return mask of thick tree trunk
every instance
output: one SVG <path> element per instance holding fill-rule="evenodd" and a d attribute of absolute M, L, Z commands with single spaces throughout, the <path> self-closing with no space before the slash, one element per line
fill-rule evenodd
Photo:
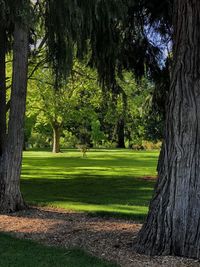
<path fill-rule="evenodd" d="M 6 36 L 5 29 L 3 25 L 0 25 L 0 160 L 5 150 L 6 140 L 6 81 L 6 68 L 5 64 L 6 44 Z M 1 163 L 1 159 L 0 161 Z"/>
<path fill-rule="evenodd" d="M 200 29 L 200 4 L 199 0 L 175 0 L 174 5 L 174 63 L 171 81 L 171 85 L 167 110 L 165 137 L 160 157 L 158 168 L 158 181 L 156 187 L 154 196 L 151 202 L 148 217 L 139 234 L 136 248 L 138 252 L 153 255 L 165 255 L 169 254 L 196 258 L 200 258 Z"/>
<path fill-rule="evenodd" d="M 55 153 L 59 153 L 60 151 L 60 130 L 61 130 L 59 126 L 53 126 L 53 147 L 52 152 Z"/>
<path fill-rule="evenodd" d="M 22 155 L 24 132 L 24 121 L 26 101 L 27 81 L 28 50 L 28 31 L 27 27 L 19 22 L 15 23 L 14 35 L 13 62 L 13 71 L 12 84 L 11 97 L 10 112 L 8 130 L 8 136 L 7 143 L 5 151 L 3 158 L 3 163 L 2 168 L 0 190 L 0 211 L 10 212 L 18 210 L 24 208 L 25 206 L 20 190 L 20 177 L 21 169 Z"/>

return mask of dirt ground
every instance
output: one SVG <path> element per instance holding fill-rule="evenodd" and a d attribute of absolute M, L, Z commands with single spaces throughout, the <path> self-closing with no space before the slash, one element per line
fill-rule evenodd
<path fill-rule="evenodd" d="M 69 212 L 61 209 L 49 208 L 34 208 L 9 215 L 0 214 L 0 231 L 10 233 L 20 238 L 32 239 L 47 245 L 58 246 L 69 248 L 74 247 L 79 247 L 98 257 L 112 261 L 124 267 L 142 267 L 146 266 L 151 267 L 191 267 L 189 266 L 200 267 L 200 263 L 199 261 L 170 256 L 160 257 L 150 257 L 137 254 L 133 248 L 133 244 L 141 225 L 129 220 L 93 217 L 84 213 Z"/>

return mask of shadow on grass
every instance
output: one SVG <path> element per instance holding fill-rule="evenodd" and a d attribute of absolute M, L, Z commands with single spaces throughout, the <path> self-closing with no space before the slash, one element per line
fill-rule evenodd
<path fill-rule="evenodd" d="M 93 151 L 88 153 L 88 159 L 81 158 L 80 153 L 75 150 L 66 150 L 68 152 L 56 155 L 45 152 L 28 152 L 24 154 L 21 185 L 23 193 L 27 202 L 35 205 L 51 206 L 80 211 L 117 217 L 130 217 L 137 220 L 143 220 L 147 212 L 155 181 L 148 178 L 156 175 L 155 168 L 156 170 L 157 152 L 138 152 L 126 150 L 113 150 Z M 137 178 L 142 176 L 146 178 Z"/>
<path fill-rule="evenodd" d="M 94 176 L 87 174 L 87 176 L 78 174 L 80 175 L 69 175 L 67 179 L 58 179 L 49 178 L 39 179 L 28 179 L 22 180 L 21 185 L 22 191 L 26 201 L 29 203 L 36 205 L 61 207 L 62 208 L 93 213 L 95 214 L 125 218 L 129 218 L 141 221 L 145 217 L 152 194 L 152 189 L 155 181 L 146 181 L 129 177 L 122 178 L 118 177 L 103 176 Z"/>
<path fill-rule="evenodd" d="M 79 164 L 85 166 L 108 166 L 119 167 L 119 164 L 125 167 L 130 167 L 130 163 L 134 167 L 155 167 L 157 163 L 157 155 L 139 154 L 132 154 L 134 155 L 128 154 L 127 156 L 122 153 L 122 154 L 113 155 L 100 153 L 101 154 L 96 154 L 97 152 L 94 153 L 90 157 L 89 155 L 85 158 L 82 157 L 82 154 L 77 153 L 73 153 L 73 156 L 67 157 L 66 153 L 64 157 L 62 154 L 51 155 L 47 154 L 47 156 L 43 157 L 35 156 L 37 157 L 25 157 L 23 161 L 25 164 L 29 164 L 29 166 L 35 166 L 33 165 L 40 166 L 47 166 L 54 167 L 52 166 L 72 167 L 73 165 L 78 166 Z"/>
<path fill-rule="evenodd" d="M 92 251 L 93 255 L 106 258 L 113 261 L 119 262 L 120 266 L 124 266 L 124 261 L 129 262 L 129 257 L 125 256 L 129 248 L 132 256 L 133 243 L 141 226 L 130 221 L 126 221 L 118 219 L 109 219 L 107 220 L 95 218 L 87 214 L 81 213 L 69 212 L 60 210 L 48 209 L 35 208 L 18 212 L 7 215 L 6 218 L 2 217 L 2 225 L 1 230 L 5 233 L 11 233 L 20 238 L 26 238 L 34 240 L 41 241 L 42 243 L 54 246 L 81 248 L 85 250 Z M 38 251 L 29 243 L 25 241 L 21 241 L 26 245 L 23 247 L 17 248 L 17 242 L 12 242 L 11 237 L 4 241 L 8 243 L 3 245 L 0 233 L 0 241 L 3 246 L 0 252 L 4 250 L 6 246 L 10 245 L 6 250 L 7 254 L 11 256 L 3 259 L 4 267 L 9 262 L 20 262 L 22 266 L 30 266 L 28 264 L 31 260 L 30 256 L 39 253 L 37 257 L 34 258 L 32 266 L 76 266 L 87 267 L 91 266 L 95 267 L 99 266 L 117 266 L 99 260 L 87 254 L 83 253 L 79 255 L 78 251 L 74 249 L 73 257 L 69 259 L 68 255 L 72 255 L 69 250 L 63 251 L 66 256 L 64 260 L 69 260 L 69 264 L 63 264 L 62 259 L 57 259 L 57 265 L 50 264 L 46 254 L 41 245 L 40 246 L 40 251 Z M 49 252 L 51 258 L 57 250 L 52 248 Z M 9 266 L 19 266 L 10 264 Z M 50 262 L 54 261 L 53 257 Z M 120 257 L 123 253 L 124 257 Z M 59 257 L 62 257 L 61 252 Z M 47 260 L 48 264 L 45 263 Z"/>
<path fill-rule="evenodd" d="M 69 267 L 117 267 L 117 265 L 99 259 L 79 249 L 69 249 L 50 247 L 45 246 L 29 240 L 22 240 L 12 237 L 7 234 L 0 233 L 0 241 L 1 245 L 0 250 L 1 257 L 0 262 L 0 266 L 4 266 L 27 267 L 36 267 L 34 266 L 43 267 L 58 267 L 62 266 Z"/>
<path fill-rule="evenodd" d="M 117 212 L 111 212 L 101 211 L 97 211 L 95 212 L 88 212 L 88 216 L 93 217 L 98 217 L 107 219 L 108 218 L 115 218 L 120 219 L 131 220 L 135 222 L 136 223 L 144 223 L 145 220 L 147 215 L 146 213 L 140 214 L 128 214 Z"/>

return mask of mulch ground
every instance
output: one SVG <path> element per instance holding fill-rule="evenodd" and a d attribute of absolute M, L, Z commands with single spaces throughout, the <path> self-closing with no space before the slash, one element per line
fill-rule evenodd
<path fill-rule="evenodd" d="M 32 239 L 44 244 L 54 246 L 67 247 L 65 248 L 77 247 L 81 248 L 98 257 L 115 262 L 124 267 L 142 267 L 146 266 L 151 267 L 191 267 L 200 267 L 200 263 L 199 261 L 170 256 L 160 257 L 150 257 L 137 254 L 134 250 L 132 245 L 141 226 L 141 224 L 137 224 L 130 220 L 115 219 L 95 217 L 82 213 L 71 212 L 60 209 L 50 208 L 33 208 L 28 210 L 8 215 L 0 214 L 0 231 L 10 233 L 20 238 Z"/>

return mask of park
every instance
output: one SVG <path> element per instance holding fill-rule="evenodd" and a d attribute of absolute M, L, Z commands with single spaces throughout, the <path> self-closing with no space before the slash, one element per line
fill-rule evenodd
<path fill-rule="evenodd" d="M 200 94 L 200 4 L 198 0 L 151 0 L 84 0 L 0 0 L 0 267 L 115 267 L 176 266 L 181 267 L 200 266 Z"/>

